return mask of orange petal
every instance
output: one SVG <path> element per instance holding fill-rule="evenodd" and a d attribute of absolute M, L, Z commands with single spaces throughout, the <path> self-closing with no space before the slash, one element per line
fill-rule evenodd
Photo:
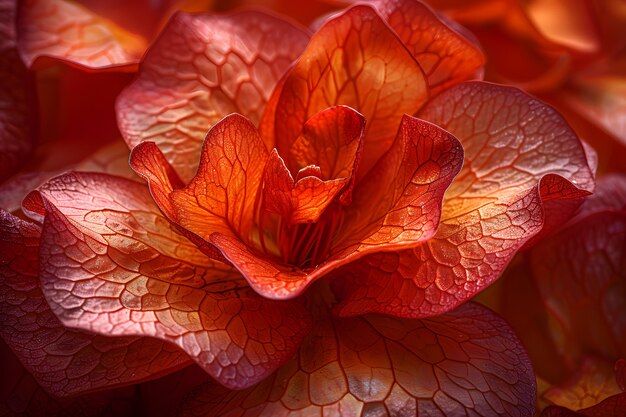
<path fill-rule="evenodd" d="M 623 393 L 612 396 L 593 406 L 576 411 L 576 412 L 560 406 L 552 406 L 547 408 L 542 412 L 541 417 L 624 417 L 626 414 L 624 410 L 626 410 L 626 393 Z"/>
<path fill-rule="evenodd" d="M 315 176 L 306 176 L 295 182 L 275 148 L 271 153 L 265 169 L 264 178 L 263 209 L 280 215 L 283 220 L 292 224 L 317 222 L 326 208 L 346 186 L 349 180 L 345 178 L 325 181 Z"/>
<path fill-rule="evenodd" d="M 462 170 L 446 193 L 441 223 L 435 237 L 415 250 L 371 258 L 345 272 L 351 281 L 339 284 L 347 298 L 339 309 L 341 315 L 350 315 L 373 311 L 409 317 L 423 317 L 447 311 L 468 299 L 497 279 L 515 254 L 546 225 L 553 227 L 564 222 L 594 186 L 593 177 L 583 145 L 561 117 L 552 109 L 518 90 L 480 82 L 472 82 L 453 87 L 430 101 L 420 115 L 458 137 L 464 147 L 465 161 Z"/>
<path fill-rule="evenodd" d="M 212 233 L 218 232 L 236 236 L 246 241 L 250 238 L 263 173 L 268 156 L 265 146 L 255 126 L 243 116 L 232 114 L 215 125 L 208 133 L 202 149 L 200 165 L 197 174 L 185 188 L 172 191 L 170 196 L 175 212 L 176 223 L 207 240 Z"/>
<path fill-rule="evenodd" d="M 35 86 L 19 56 L 16 44 L 16 30 L 14 26 L 17 4 L 15 0 L 5 0 L 0 3 L 0 103 L 4 103 L 0 108 L 0 183 L 14 174 L 27 162 L 34 148 L 36 119 L 35 110 L 36 106 L 33 99 Z"/>
<path fill-rule="evenodd" d="M 534 412 L 535 379 L 527 357 L 520 343 L 505 323 L 490 311 L 476 304 L 467 304 L 454 312 L 428 320 L 400 320 L 379 316 L 370 316 L 348 319 L 320 320 L 309 337 L 305 339 L 298 355 L 280 369 L 274 377 L 256 387 L 238 393 L 228 393 L 208 383 L 195 391 L 182 406 L 182 415 L 239 416 L 251 414 L 283 416 L 290 415 L 332 415 L 359 416 L 380 415 L 403 416 L 425 415 L 434 416 L 473 415 L 530 416 Z"/>
<path fill-rule="evenodd" d="M 476 78 L 485 63 L 485 58 L 479 48 L 449 25 L 441 21 L 429 7 L 418 1 L 396 0 L 376 0 L 374 3 L 377 9 L 386 20 L 416 59 L 426 74 L 430 90 L 433 96 L 455 84 L 471 79 Z"/>
<path fill-rule="evenodd" d="M 365 123 L 363 116 L 349 107 L 343 106 L 337 106 L 322 111 L 314 116 L 305 123 L 302 133 L 293 144 L 288 154 L 288 164 L 293 173 L 312 165 L 319 166 L 321 178 L 329 180 L 345 178 L 350 180 L 351 187 L 342 195 L 342 204 L 348 204 L 351 200 L 351 189 L 354 183 L 361 156 Z"/>
<path fill-rule="evenodd" d="M 188 181 L 194 174 L 202 141 L 210 127 L 228 114 L 239 112 L 257 123 L 270 94 L 288 66 L 295 60 L 308 41 L 308 36 L 304 31 L 281 19 L 258 12 L 249 11 L 225 15 L 192 15 L 181 13 L 176 14 L 147 54 L 141 66 L 139 77 L 119 98 L 117 108 L 120 129 L 130 148 L 145 140 L 154 141 L 163 151 L 183 180 Z"/>
<path fill-rule="evenodd" d="M 52 313 L 39 286 L 39 264 L 38 260 L 40 232 L 40 227 L 21 220 L 0 210 L 0 296 L 5 300 L 12 300 L 0 304 L 0 334 L 42 388 L 55 396 L 66 396 L 99 389 L 131 384 L 163 375 L 189 363 L 189 358 L 177 348 L 159 340 L 143 338 L 97 336 L 66 329 Z"/>
<path fill-rule="evenodd" d="M 128 388 L 111 390 L 70 398 L 59 398 L 47 393 L 26 370 L 0 338 L 0 369 L 2 369 L 2 380 L 0 384 L 0 410 L 3 416 L 28 417 L 67 416 L 109 416 L 113 409 L 116 417 L 132 417 L 135 406 L 134 389 Z"/>
<path fill-rule="evenodd" d="M 426 79 L 420 67 L 396 36 L 370 6 L 354 6 L 342 14 L 326 22 L 314 36 L 298 62 L 289 73 L 282 88 L 274 93 L 280 95 L 274 112 L 263 117 L 272 117 L 271 121 L 264 120 L 264 124 L 273 126 L 273 131 L 264 133 L 275 139 L 276 146 L 281 154 L 286 154 L 301 133 L 307 120 L 324 109 L 337 105 L 348 105 L 364 115 L 367 122 L 363 158 L 360 171 L 363 175 L 390 146 L 401 118 L 405 113 L 412 114 L 426 101 L 428 94 Z"/>
<path fill-rule="evenodd" d="M 446 132 L 431 124 L 409 116 L 404 116 L 392 147 L 357 188 L 351 205 L 345 208 L 343 225 L 335 234 L 330 244 L 330 255 L 325 261 L 309 270 L 302 270 L 261 255 L 228 233 L 211 235 L 211 242 L 221 250 L 224 255 L 246 278 L 259 293 L 271 298 L 288 298 L 297 296 L 313 281 L 330 271 L 372 252 L 415 246 L 433 236 L 439 223 L 441 203 L 445 190 L 459 170 L 462 163 L 462 150 L 457 140 Z"/>
<path fill-rule="evenodd" d="M 266 377 L 293 354 L 300 341 L 308 331 L 308 314 L 298 302 L 275 303 L 256 295 L 231 267 L 210 260 L 189 241 L 174 231 L 167 220 L 162 217 L 143 185 L 108 175 L 71 173 L 54 179 L 42 187 L 39 192 L 46 211 L 40 254 L 42 288 L 53 311 L 65 326 L 112 336 L 150 336 L 176 344 L 216 379 L 228 387 L 239 388 L 251 385 Z"/>
<path fill-rule="evenodd" d="M 128 66 L 130 71 L 138 63 L 147 45 L 143 38 L 126 31 L 111 21 L 100 17 L 83 6 L 72 2 L 61 0 L 25 0 L 20 8 L 18 23 L 19 42 L 20 52 L 27 65 L 31 68 L 39 59 L 46 58 L 59 59 L 71 65 L 87 69 L 102 69 L 123 66 Z"/>
<path fill-rule="evenodd" d="M 561 384 L 549 388 L 541 394 L 542 398 L 552 404 L 576 410 L 590 407 L 614 395 L 622 393 L 616 382 L 612 363 L 607 361 L 596 358 L 586 357 L 580 363 L 577 370 L 568 380 Z"/>

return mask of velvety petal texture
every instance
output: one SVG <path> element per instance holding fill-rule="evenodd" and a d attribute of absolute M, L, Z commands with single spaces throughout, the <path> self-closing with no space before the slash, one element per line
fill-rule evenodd
<path fill-rule="evenodd" d="M 17 10 L 17 0 L 1 0 L 0 5 L 0 183 L 17 172 L 27 161 L 33 150 L 36 134 L 36 112 L 34 96 L 34 83 L 21 60 L 17 48 L 17 35 L 15 25 Z"/>
<path fill-rule="evenodd" d="M 177 233 L 160 213 L 143 185 L 118 177 L 95 174 L 70 173 L 48 182 L 29 203 L 31 211 L 45 210 L 40 253 L 42 288 L 53 311 L 65 326 L 107 335 L 126 336 L 137 335 L 154 337 L 174 343 L 184 350 L 211 375 L 225 385 L 234 388 L 246 387 L 266 377 L 291 356 L 308 330 L 309 315 L 298 302 L 274 303 L 255 294 L 230 267 L 210 260 L 185 238 Z M 36 207 L 38 197 L 43 207 Z"/>
<path fill-rule="evenodd" d="M 479 415 L 532 416 L 534 410 L 535 380 L 528 360 L 518 340 L 504 322 L 490 311 L 476 304 L 467 304 L 453 312 L 427 320 L 402 320 L 378 316 L 344 319 L 320 320 L 303 343 L 298 355 L 269 380 L 253 388 L 240 392 L 226 392 L 223 388 L 208 384 L 194 392 L 182 409 L 180 416 L 250 416 L 254 415 L 291 416 L 327 415 L 360 416 L 380 415 L 403 416 L 423 415 L 434 416 Z"/>
<path fill-rule="evenodd" d="M 498 278 L 516 252 L 547 225 L 559 224 L 567 219 L 594 187 L 593 175 L 583 145 L 566 123 L 554 110 L 519 90 L 480 82 L 469 82 L 449 89 L 430 101 L 419 115 L 455 135 L 463 145 L 465 156 L 463 168 L 445 195 L 441 223 L 433 239 L 411 251 L 369 257 L 341 271 L 337 289 L 346 298 L 337 311 L 344 316 L 374 311 L 408 317 L 421 317 L 441 313 L 465 301 Z"/>
<path fill-rule="evenodd" d="M 184 180 L 189 180 L 195 172 L 202 141 L 210 127 L 227 115 L 237 111 L 257 123 L 274 87 L 287 68 L 298 56 L 308 42 L 308 35 L 304 30 L 276 17 L 255 11 L 248 11 L 225 15 L 195 15 L 179 13 L 174 16 L 143 60 L 138 79 L 119 97 L 117 105 L 119 127 L 130 148 L 146 140 L 155 142 Z"/>

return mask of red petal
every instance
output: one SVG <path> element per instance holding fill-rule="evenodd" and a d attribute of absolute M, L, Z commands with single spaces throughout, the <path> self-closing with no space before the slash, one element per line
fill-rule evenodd
<path fill-rule="evenodd" d="M 626 417 L 626 393 L 622 393 L 608 398 L 598 404 L 591 407 L 574 412 L 563 407 L 547 407 L 541 415 L 541 417 Z"/>
<path fill-rule="evenodd" d="M 16 47 L 16 36 L 14 24 L 16 16 L 16 0 L 0 0 L 0 103 L 4 103 L 0 108 L 0 182 L 17 172 L 28 159 L 34 147 L 35 134 L 34 130 L 36 117 L 33 113 L 35 107 L 33 98 L 34 86 L 18 54 Z"/>
<path fill-rule="evenodd" d="M 613 360 L 623 357 L 626 352 L 626 321 L 622 318 L 626 302 L 626 197 L 626 176 L 604 177 L 598 184 L 596 193 L 587 200 L 579 214 L 565 229 L 541 242 L 530 252 L 530 263 L 532 275 L 546 305 L 549 316 L 562 327 L 559 338 L 555 338 L 563 355 L 576 364 L 584 352 L 595 352 Z"/>
<path fill-rule="evenodd" d="M 485 64 L 485 58 L 479 48 L 451 27 L 440 20 L 430 8 L 418 1 L 394 0 L 377 0 L 373 3 L 417 60 L 427 76 L 429 86 L 433 96 L 453 85 L 469 79 L 474 79 Z"/>
<path fill-rule="evenodd" d="M 297 296 L 313 281 L 323 275 L 368 253 L 398 248 L 415 246 L 433 236 L 439 222 L 441 202 L 445 191 L 460 168 L 462 161 L 462 149 L 455 138 L 433 125 L 405 115 L 392 147 L 356 189 L 353 203 L 345 209 L 343 226 L 337 232 L 331 246 L 329 258 L 312 270 L 303 271 L 262 256 L 229 234 L 213 234 L 210 241 L 221 250 L 226 258 L 239 270 L 259 293 L 271 298 L 287 298 Z"/>
<path fill-rule="evenodd" d="M 7 346 L 0 339 L 0 369 L 2 369 L 2 379 L 0 379 L 0 414 L 4 416 L 27 417 L 47 417 L 56 416 L 70 417 L 74 416 L 89 417 L 134 417 L 133 389 L 119 389 L 70 398 L 56 398 L 46 393 L 23 367 Z"/>
<path fill-rule="evenodd" d="M 183 406 L 181 415 L 229 416 L 258 415 L 328 415 L 359 416 L 380 415 L 403 416 L 423 415 L 434 416 L 471 415 L 532 416 L 534 409 L 535 379 L 527 357 L 520 343 L 505 323 L 488 310 L 476 304 L 467 304 L 456 311 L 439 317 L 425 320 L 404 320 L 375 316 L 347 319 L 321 320 L 303 344 L 298 356 L 281 368 L 273 378 L 251 389 L 237 393 L 226 393 L 209 385 L 197 390 Z"/>
<path fill-rule="evenodd" d="M 346 272 L 350 280 L 339 284 L 346 298 L 338 310 L 342 316 L 374 311 L 409 317 L 423 317 L 447 311 L 468 299 L 497 279 L 515 254 L 521 248 L 546 225 L 553 227 L 564 222 L 594 186 L 593 179 L 582 144 L 573 132 L 555 111 L 518 90 L 479 82 L 472 82 L 453 87 L 431 100 L 423 110 L 421 116 L 454 134 L 463 144 L 465 155 L 463 168 L 445 196 L 441 223 L 435 237 L 427 243 L 411 251 L 369 258 Z"/>
<path fill-rule="evenodd" d="M 263 209 L 280 215 L 284 221 L 292 224 L 317 222 L 326 208 L 346 186 L 349 180 L 347 178 L 325 181 L 313 176 L 307 176 L 295 182 L 275 148 L 270 154 L 265 170 L 264 176 Z"/>
<path fill-rule="evenodd" d="M 626 392 L 626 360 L 624 359 L 620 359 L 615 363 L 615 367 L 616 379 L 618 384 L 621 389 L 621 390 Z"/>
<path fill-rule="evenodd" d="M 139 61 L 146 47 L 146 43 L 143 38 L 126 31 L 112 22 L 98 16 L 83 6 L 65 0 L 25 0 L 20 8 L 18 23 L 20 53 L 28 66 L 33 66 L 36 60 L 44 57 L 58 59 L 80 68 L 99 69 L 120 66 L 131 66 Z"/>
<path fill-rule="evenodd" d="M 298 302 L 275 303 L 256 295 L 231 268 L 210 260 L 190 242 L 175 232 L 161 215 L 143 186 L 132 181 L 105 175 L 73 173 L 57 178 L 41 188 L 46 214 L 42 235 L 41 258 L 42 288 L 54 312 L 64 325 L 106 335 L 151 336 L 177 344 L 211 375 L 229 387 L 240 388 L 253 384 L 264 378 L 291 356 L 308 330 L 308 314 Z"/>
<path fill-rule="evenodd" d="M 366 173 L 391 144 L 401 118 L 405 113 L 412 114 L 426 101 L 428 94 L 425 76 L 419 66 L 400 41 L 373 9 L 367 6 L 354 6 L 344 13 L 328 21 L 314 36 L 298 62 L 288 75 L 282 89 L 278 89 L 274 94 L 280 94 L 275 111 L 263 116 L 274 120 L 263 120 L 266 126 L 273 126 L 273 131 L 263 133 L 275 139 L 276 146 L 281 154 L 285 154 L 300 134 L 307 120 L 324 109 L 337 105 L 346 105 L 352 107 L 365 116 L 367 123 L 363 159 L 360 171 Z"/>
<path fill-rule="evenodd" d="M 154 141 L 164 152 L 167 158 L 185 181 L 193 176 L 202 141 L 208 129 L 223 117 L 234 112 L 242 113 L 256 123 L 275 85 L 286 69 L 306 45 L 308 35 L 291 24 L 270 15 L 250 11 L 226 15 L 191 15 L 180 13 L 174 16 L 160 37 L 147 54 L 142 64 L 139 77 L 119 98 L 117 107 L 120 130 L 131 148 L 145 140 Z"/>
<path fill-rule="evenodd" d="M 0 210 L 0 296 L 4 301 L 0 306 L 0 334 L 44 390 L 57 396 L 64 396 L 117 386 L 131 384 L 163 375 L 189 363 L 188 357 L 174 346 L 154 339 L 125 337 L 114 338 L 94 335 L 66 329 L 52 313 L 39 287 L 38 273 L 39 265 L 38 261 L 40 228 Z"/>

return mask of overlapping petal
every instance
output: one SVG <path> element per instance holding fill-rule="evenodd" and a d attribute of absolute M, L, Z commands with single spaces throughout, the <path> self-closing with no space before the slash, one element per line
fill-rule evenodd
<path fill-rule="evenodd" d="M 133 402 L 133 389 L 124 388 L 90 394 L 73 398 L 57 398 L 47 393 L 24 368 L 3 341 L 0 340 L 0 369 L 2 369 L 2 378 L 0 382 L 0 414 L 9 417 L 70 417 L 74 416 L 89 417 L 134 417 Z"/>
<path fill-rule="evenodd" d="M 34 83 L 21 60 L 17 50 L 15 23 L 16 18 L 17 0 L 1 0 L 0 5 L 0 183 L 16 172 L 25 164 L 33 149 L 36 135 L 36 112 L 34 104 Z"/>
<path fill-rule="evenodd" d="M 264 139 L 282 154 L 287 152 L 300 134 L 307 120 L 324 109 L 337 105 L 350 106 L 363 115 L 367 121 L 363 157 L 359 171 L 362 175 L 369 170 L 380 156 L 390 147 L 401 118 L 405 113 L 414 114 L 428 98 L 428 90 L 426 78 L 421 68 L 400 40 L 370 6 L 357 5 L 328 21 L 316 33 L 296 64 L 286 76 L 281 88 L 276 89 L 271 100 L 270 111 L 264 115 Z"/>
<path fill-rule="evenodd" d="M 192 15 L 181 13 L 176 14 L 147 54 L 141 66 L 139 78 L 119 97 L 117 105 L 119 128 L 131 148 L 143 141 L 153 141 L 160 147 L 183 180 L 189 180 L 195 172 L 202 141 L 211 126 L 228 114 L 238 112 L 257 123 L 274 87 L 287 68 L 298 56 L 308 42 L 308 33 L 286 21 L 260 12 L 247 11 L 226 15 Z"/>
<path fill-rule="evenodd" d="M 190 363 L 188 357 L 173 345 L 154 339 L 122 337 L 114 338 L 83 333 L 66 329 L 52 313 L 39 287 L 39 257 L 40 227 L 17 218 L 0 210 L 0 294 L 7 302 L 0 305 L 0 334 L 42 388 L 58 397 L 138 382 L 150 378 L 154 378 Z"/>
<path fill-rule="evenodd" d="M 338 309 L 343 316 L 375 311 L 408 317 L 422 317 L 444 312 L 463 302 L 497 279 L 517 251 L 546 226 L 563 223 L 594 187 L 593 175 L 583 146 L 575 134 L 555 111 L 518 90 L 480 82 L 470 82 L 447 90 L 429 102 L 419 115 L 459 137 L 465 152 L 465 162 L 462 170 L 446 194 L 443 207 L 442 220 L 436 235 L 433 239 L 411 251 L 370 257 L 344 271 L 337 287 L 346 299 Z"/>
<path fill-rule="evenodd" d="M 485 63 L 485 58 L 480 50 L 475 44 L 449 25 L 441 21 L 429 7 L 419 1 L 389 0 L 377 0 L 372 2 L 394 31 L 417 60 L 427 77 L 430 91 L 433 96 L 453 85 L 480 76 L 480 72 Z"/>
<path fill-rule="evenodd" d="M 36 207 L 37 195 L 28 202 L 30 211 L 45 211 L 40 254 L 42 288 L 53 311 L 65 326 L 113 336 L 151 336 L 177 344 L 211 375 L 225 385 L 234 388 L 246 387 L 264 378 L 291 356 L 308 330 L 309 315 L 298 302 L 274 303 L 255 294 L 230 267 L 210 260 L 190 242 L 176 232 L 159 212 L 144 186 L 133 181 L 107 175 L 71 173 L 52 180 L 40 188 L 38 196 L 43 207 Z"/>
<path fill-rule="evenodd" d="M 24 0 L 21 5 L 18 23 L 20 53 L 26 64 L 31 67 L 39 60 L 49 58 L 61 60 L 69 64 L 92 70 L 124 66 L 129 66 L 128 70 L 138 63 L 147 46 L 145 39 L 118 26 L 113 22 L 99 16 L 80 4 L 63 0 Z"/>
<path fill-rule="evenodd" d="M 471 415 L 532 416 L 534 409 L 535 383 L 530 364 L 518 340 L 504 322 L 488 310 L 476 304 L 468 304 L 455 311 L 439 317 L 423 320 L 400 320 L 376 316 L 345 319 L 320 320 L 302 346 L 298 355 L 279 370 L 275 376 L 258 386 L 242 392 L 225 392 L 223 388 L 207 385 L 193 394 L 182 409 L 181 416 L 223 416 L 274 415 L 296 416 L 313 415 L 348 415 L 352 416 L 387 415 L 401 416 L 418 415 L 440 416 Z"/>

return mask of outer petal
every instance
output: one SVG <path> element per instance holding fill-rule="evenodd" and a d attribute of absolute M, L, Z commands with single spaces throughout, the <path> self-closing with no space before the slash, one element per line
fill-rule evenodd
<path fill-rule="evenodd" d="M 480 50 L 476 45 L 439 19 L 429 7 L 417 0 L 374 0 L 377 9 L 418 61 L 427 76 L 429 87 L 433 96 L 453 85 L 469 79 L 474 79 L 485 64 L 485 58 Z"/>
<path fill-rule="evenodd" d="M 345 271 L 341 291 L 346 299 L 338 309 L 341 315 L 361 314 L 370 310 L 408 317 L 423 317 L 447 311 L 468 299 L 498 278 L 516 252 L 547 225 L 562 224 L 593 188 L 593 177 L 582 145 L 574 133 L 555 111 L 519 90 L 473 81 L 454 87 L 434 98 L 421 112 L 421 116 L 445 129 L 460 139 L 465 151 L 465 162 L 462 170 L 446 194 L 441 222 L 435 238 L 412 251 L 369 258 Z"/>
<path fill-rule="evenodd" d="M 626 318 L 624 314 L 626 307 L 626 222 L 626 176 L 611 176 L 599 181 L 597 192 L 585 202 L 580 213 L 565 229 L 541 242 L 530 252 L 530 270 L 550 315 L 561 327 L 560 338 L 555 339 L 562 354 L 573 362 L 579 362 L 581 353 L 590 352 L 615 360 L 626 355 Z"/>
<path fill-rule="evenodd" d="M 120 130 L 131 148 L 145 140 L 156 142 L 185 181 L 194 175 L 201 143 L 209 128 L 226 115 L 236 112 L 242 113 L 256 123 L 259 119 L 264 106 L 277 82 L 291 62 L 295 60 L 306 44 L 309 35 L 287 22 L 259 12 L 250 11 L 226 15 L 200 15 L 176 14 L 146 56 L 142 64 L 139 77 L 119 98 L 117 107 Z"/>
<path fill-rule="evenodd" d="M 370 6 L 354 6 L 344 13 L 328 21 L 314 36 L 298 62 L 287 76 L 282 89 L 278 89 L 274 94 L 280 94 L 274 113 L 270 111 L 266 117 L 273 118 L 273 123 L 266 123 L 274 129 L 263 134 L 276 140 L 276 146 L 281 154 L 288 150 L 300 134 L 306 121 L 321 110 L 340 104 L 352 107 L 364 115 L 367 121 L 363 160 L 361 167 L 363 173 L 367 172 L 391 144 L 401 117 L 406 113 L 413 114 L 427 100 L 428 92 L 425 77 L 421 69 L 401 42 Z"/>
<path fill-rule="evenodd" d="M 308 330 L 308 315 L 297 302 L 276 303 L 259 297 L 229 267 L 209 260 L 194 245 L 172 230 L 167 220 L 163 218 L 142 185 L 113 176 L 74 173 L 57 178 L 41 188 L 40 193 L 47 210 L 42 233 L 41 255 L 42 287 L 53 310 L 64 325 L 103 334 L 152 336 L 175 343 L 183 349 L 212 376 L 229 387 L 240 388 L 254 384 L 268 375 L 292 354 Z"/>
<path fill-rule="evenodd" d="M 395 416 L 439 416 L 474 415 L 529 416 L 533 415 L 535 382 L 528 359 L 520 343 L 505 323 L 487 309 L 475 304 L 467 304 L 456 311 L 439 317 L 425 320 L 400 320 L 374 316 L 320 321 L 309 338 L 305 340 L 298 356 L 280 369 L 274 378 L 246 391 L 226 393 L 210 386 L 196 392 L 182 408 L 181 416 L 203 415 L 208 416 L 250 416 L 254 415 L 293 416 L 331 415 L 354 416 L 386 415 Z"/>
<path fill-rule="evenodd" d="M 36 60 L 44 57 L 58 59 L 81 68 L 97 69 L 120 66 L 128 66 L 132 70 L 132 65 L 138 63 L 147 45 L 144 39 L 121 28 L 112 22 L 98 16 L 83 6 L 64 0 L 26 0 L 21 4 L 18 26 L 20 54 L 29 67 L 34 65 Z"/>
<path fill-rule="evenodd" d="M 0 183 L 19 170 L 29 157 L 34 147 L 36 117 L 33 97 L 34 93 L 33 83 L 17 52 L 15 27 L 17 0 L 0 0 Z"/>
<path fill-rule="evenodd" d="M 87 417 L 133 417 L 133 389 L 119 389 L 90 394 L 73 398 L 63 399 L 56 398 L 46 393 L 23 367 L 7 346 L 0 339 L 0 369 L 2 369 L 2 378 L 0 382 L 0 415 L 10 417 L 72 417 L 76 416 Z"/>
<path fill-rule="evenodd" d="M 323 275 L 368 253 L 416 246 L 434 235 L 440 216 L 440 210 L 443 194 L 458 171 L 462 160 L 462 151 L 459 143 L 453 136 L 431 124 L 406 115 L 402 121 L 397 137 L 392 147 L 359 186 L 355 193 L 355 200 L 347 209 L 343 228 L 339 229 L 332 241 L 329 258 L 312 270 L 304 271 L 268 258 L 259 257 L 255 251 L 227 234 L 213 234 L 210 241 L 220 249 L 226 258 L 237 267 L 255 289 L 266 297 L 277 298 L 287 298 L 297 296 L 313 281 Z"/>
<path fill-rule="evenodd" d="M 57 396 L 63 396 L 122 385 L 130 384 L 156 377 L 190 363 L 188 357 L 176 347 L 158 340 L 132 337 L 114 338 L 67 330 L 52 313 L 39 287 L 38 276 L 38 261 L 40 228 L 0 210 L 0 293 L 4 301 L 0 306 L 0 334 L 43 389 Z"/>

